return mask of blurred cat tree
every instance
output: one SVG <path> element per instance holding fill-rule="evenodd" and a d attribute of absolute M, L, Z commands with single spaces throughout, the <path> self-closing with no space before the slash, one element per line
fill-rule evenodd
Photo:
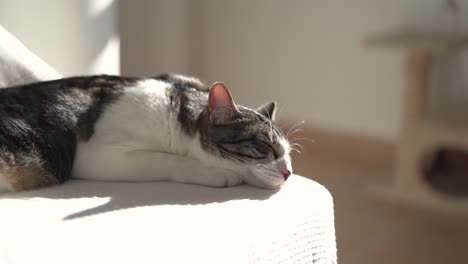
<path fill-rule="evenodd" d="M 395 183 L 390 193 L 418 204 L 440 209 L 461 209 L 468 214 L 468 199 L 462 200 L 458 203 L 452 203 L 446 194 L 457 195 L 468 195 L 468 167 L 463 164 L 468 164 L 468 88 L 464 77 L 461 56 L 463 50 L 468 47 L 468 35 L 464 35 L 461 31 L 459 8 L 456 1 L 446 0 L 445 5 L 452 18 L 452 30 L 448 32 L 433 32 L 409 30 L 395 33 L 374 35 L 368 38 L 367 42 L 370 46 L 381 47 L 395 47 L 404 49 L 406 56 L 405 68 L 406 80 L 403 124 L 400 136 L 399 148 L 396 159 L 396 168 Z"/>

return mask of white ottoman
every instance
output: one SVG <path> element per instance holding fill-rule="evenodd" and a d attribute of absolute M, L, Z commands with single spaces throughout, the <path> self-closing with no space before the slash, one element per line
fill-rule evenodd
<path fill-rule="evenodd" d="M 62 186 L 47 188 L 29 192 L 0 194 L 0 263 L 22 264 L 39 263 L 55 264 L 70 263 L 283 263 L 336 263 L 336 251 L 333 202 L 331 195 L 324 187 L 311 180 L 295 175 L 278 191 L 261 190 L 247 186 L 227 188 L 214 188 L 163 182 L 141 183 L 118 183 L 83 181 L 71 181 Z M 25 82 L 60 77 L 57 73 L 32 54 L 0 26 L 0 84 L 7 85 L 20 82 L 19 77 Z"/>
<path fill-rule="evenodd" d="M 1 195 L 0 202 L 0 263 L 78 263 L 271 263 L 336 263 L 336 255 L 332 197 L 322 186 L 308 179 L 298 176 L 292 176 L 281 190 L 275 192 L 244 186 L 229 188 L 213 188 L 172 183 L 116 183 L 81 181 L 72 181 L 62 186 L 22 193 Z"/>

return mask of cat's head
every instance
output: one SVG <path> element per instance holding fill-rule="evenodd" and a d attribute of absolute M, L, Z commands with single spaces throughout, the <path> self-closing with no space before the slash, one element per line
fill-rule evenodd
<path fill-rule="evenodd" d="M 291 175 L 292 171 L 289 143 L 280 127 L 275 122 L 276 110 L 276 102 L 269 102 L 256 109 L 236 105 L 227 87 L 221 83 L 215 83 L 211 88 L 209 95 L 208 104 L 205 114 L 202 136 L 202 144 L 213 153 L 222 159 L 224 164 L 229 163 L 231 167 L 244 169 L 248 172 L 244 179 L 248 184 L 264 188 L 277 188 Z"/>

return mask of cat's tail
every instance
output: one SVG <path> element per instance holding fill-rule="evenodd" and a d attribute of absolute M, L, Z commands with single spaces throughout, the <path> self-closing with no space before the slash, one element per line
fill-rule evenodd
<path fill-rule="evenodd" d="M 2 151 L 0 154 L 0 189 L 11 191 L 18 191 L 29 190 L 54 184 L 58 184 L 58 180 L 47 172 L 39 158 L 33 155 L 19 154 L 14 154 Z"/>

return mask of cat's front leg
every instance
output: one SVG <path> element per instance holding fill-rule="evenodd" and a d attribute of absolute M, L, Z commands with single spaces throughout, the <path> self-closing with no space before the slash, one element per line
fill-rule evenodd
<path fill-rule="evenodd" d="M 238 185 L 243 182 L 243 178 L 241 174 L 232 170 L 219 167 L 208 166 L 197 160 L 177 155 L 150 151 L 132 151 L 129 155 L 129 159 L 139 163 L 148 164 L 145 167 L 144 171 L 140 171 L 141 175 L 148 175 L 143 178 L 151 177 L 149 175 L 164 175 L 169 180 L 177 182 L 195 184 L 213 187 L 225 187 Z"/>
<path fill-rule="evenodd" d="M 101 146 L 92 148 L 88 152 L 86 146 L 82 146 L 75 160 L 73 174 L 74 178 L 114 181 L 171 181 L 217 187 L 221 187 L 232 186 L 241 184 L 243 180 L 243 176 L 239 173 L 229 170 L 223 168 L 207 166 L 196 160 L 182 156 L 146 150 L 139 150 L 127 151 L 118 148 Z"/>

